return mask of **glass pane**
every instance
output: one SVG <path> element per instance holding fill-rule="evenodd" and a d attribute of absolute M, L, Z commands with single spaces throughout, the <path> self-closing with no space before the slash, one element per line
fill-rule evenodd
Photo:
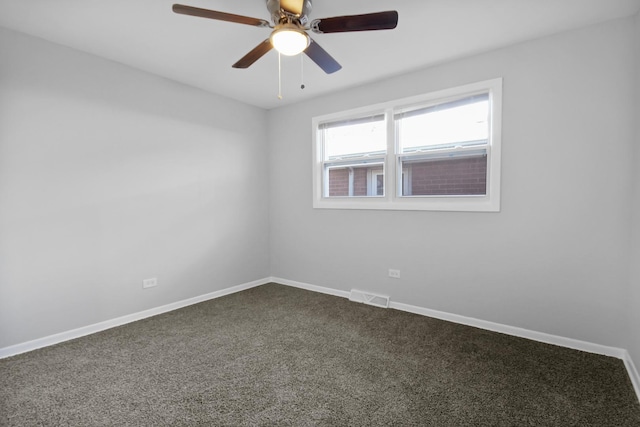
<path fill-rule="evenodd" d="M 327 185 L 328 191 L 327 197 L 353 197 L 384 196 L 384 176 L 380 164 L 371 165 L 335 167 L 327 167 L 326 174 L 328 181 Z"/>
<path fill-rule="evenodd" d="M 384 175 L 382 174 L 377 174 L 375 175 L 376 181 L 376 195 L 381 196 L 385 195 L 384 194 Z"/>
<path fill-rule="evenodd" d="M 488 95 L 471 97 L 452 102 L 405 113 L 396 116 L 398 129 L 399 140 L 402 153 L 407 153 L 454 146 L 458 145 L 467 146 L 487 143 L 489 132 L 489 102 Z"/>
<path fill-rule="evenodd" d="M 403 196 L 427 196 L 474 195 L 486 195 L 487 159 L 486 154 L 469 157 L 458 157 L 408 161 L 402 161 L 403 177 Z"/>
<path fill-rule="evenodd" d="M 350 158 L 364 157 L 374 155 L 384 155 L 386 152 L 386 127 L 383 114 L 378 116 L 338 123 L 330 123 L 323 126 L 324 154 L 324 160 L 332 160 Z"/>

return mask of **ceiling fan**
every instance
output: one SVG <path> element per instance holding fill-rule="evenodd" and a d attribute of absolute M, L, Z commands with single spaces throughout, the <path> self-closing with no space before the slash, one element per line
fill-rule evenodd
<path fill-rule="evenodd" d="M 308 16 L 312 8 L 312 0 L 266 0 L 266 5 L 271 17 L 273 24 L 265 20 L 179 4 L 174 4 L 172 9 L 175 13 L 249 25 L 260 27 L 273 28 L 271 35 L 233 65 L 234 68 L 247 68 L 263 56 L 273 48 L 282 54 L 292 56 L 303 52 L 328 74 L 336 72 L 343 67 L 316 42 L 307 34 L 309 30 L 318 34 L 376 30 L 392 29 L 397 26 L 398 16 L 397 11 L 390 11 L 317 19 L 310 21 Z"/>

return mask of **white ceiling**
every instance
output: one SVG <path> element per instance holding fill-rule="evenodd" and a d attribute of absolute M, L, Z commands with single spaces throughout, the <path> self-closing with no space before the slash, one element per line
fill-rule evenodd
<path fill-rule="evenodd" d="M 516 43 L 637 13 L 640 8 L 640 0 L 355 0 L 314 0 L 310 19 L 393 10 L 399 11 L 399 23 L 395 30 L 317 35 L 311 36 L 342 65 L 343 69 L 332 75 L 326 75 L 306 57 L 283 57 L 283 100 L 278 100 L 278 71 L 277 54 L 273 50 L 247 70 L 232 69 L 231 65 L 268 36 L 270 29 L 174 14 L 170 7 L 176 2 L 193 6 L 269 20 L 265 0 L 0 0 L 0 26 L 19 31 L 115 61 L 180 82 L 264 108 L 272 108 L 435 64 Z M 301 91 L 301 65 L 304 70 L 305 89 Z"/>

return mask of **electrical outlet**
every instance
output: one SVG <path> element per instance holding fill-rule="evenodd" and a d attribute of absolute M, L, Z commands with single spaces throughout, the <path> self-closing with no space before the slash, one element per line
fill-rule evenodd
<path fill-rule="evenodd" d="M 389 269 L 388 274 L 389 277 L 399 279 L 400 277 L 400 270 L 393 269 Z"/>
<path fill-rule="evenodd" d="M 147 279 L 143 279 L 142 284 L 142 286 L 144 289 L 154 287 L 158 285 L 158 283 L 157 278 L 149 278 Z"/>

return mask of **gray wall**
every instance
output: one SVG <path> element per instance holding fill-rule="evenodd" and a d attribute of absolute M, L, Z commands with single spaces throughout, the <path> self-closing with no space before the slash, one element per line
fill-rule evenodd
<path fill-rule="evenodd" d="M 271 271 L 274 276 L 347 291 L 356 287 L 389 295 L 395 301 L 625 349 L 628 343 L 626 303 L 629 286 L 632 162 L 635 134 L 634 66 L 638 44 L 634 41 L 635 21 L 626 19 L 537 40 L 368 85 L 270 112 L 268 122 L 288 125 L 270 126 L 271 155 Z M 333 210 L 312 209 L 311 160 L 311 117 L 502 76 L 504 80 L 503 119 L 502 212 L 498 213 L 475 213 Z M 401 269 L 400 281 L 387 277 L 388 268 Z"/>
<path fill-rule="evenodd" d="M 634 179 L 635 187 L 633 218 L 633 240 L 631 264 L 631 293 L 629 310 L 630 316 L 630 328 L 628 348 L 636 366 L 640 370 L 640 13 L 636 18 L 636 41 L 637 39 L 636 59 L 636 139 L 634 163 L 635 167 L 635 175 Z"/>
<path fill-rule="evenodd" d="M 268 174 L 265 111 L 183 86 L 105 60 L 6 30 L 0 30 L 0 259 L 0 348 L 259 279 L 269 275 L 268 240 Z M 160 286 L 143 291 L 141 280 L 157 276 Z"/>

